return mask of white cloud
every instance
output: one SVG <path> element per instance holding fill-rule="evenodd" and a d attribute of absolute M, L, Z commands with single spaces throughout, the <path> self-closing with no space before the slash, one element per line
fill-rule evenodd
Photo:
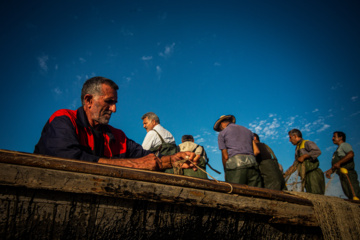
<path fill-rule="evenodd" d="M 125 77 L 124 75 L 123 79 L 128 83 L 133 79 L 130 77 Z"/>
<path fill-rule="evenodd" d="M 296 128 L 300 130 L 301 132 L 305 133 L 305 132 L 309 135 L 313 134 L 317 132 L 319 133 L 324 131 L 330 128 L 329 124 L 325 123 L 326 117 L 320 116 L 315 120 L 311 122 L 303 117 L 298 115 L 290 117 L 282 122 L 281 118 L 275 114 L 269 114 L 267 119 L 263 120 L 258 118 L 254 121 L 249 124 L 249 129 L 255 133 L 259 134 L 260 138 L 266 140 L 272 140 L 282 138 L 287 138 L 287 134 L 290 129 Z"/>
<path fill-rule="evenodd" d="M 354 102 L 357 100 L 358 96 L 355 96 L 351 97 L 351 100 Z"/>
<path fill-rule="evenodd" d="M 260 137 L 266 139 L 266 138 L 270 138 L 272 139 L 277 138 L 278 132 L 279 127 L 280 129 L 280 124 L 278 119 L 276 118 L 272 118 L 274 119 L 262 120 L 258 121 L 254 121 L 254 122 L 249 124 L 251 130 L 255 133 L 259 134 Z M 276 116 L 273 114 L 268 115 L 272 117 Z"/>
<path fill-rule="evenodd" d="M 133 36 L 134 34 L 134 33 L 126 29 L 122 28 L 120 32 L 123 36 Z"/>
<path fill-rule="evenodd" d="M 79 60 L 81 63 L 85 63 L 86 61 L 84 58 L 80 57 L 79 56 Z"/>
<path fill-rule="evenodd" d="M 325 149 L 327 151 L 334 152 L 336 150 L 337 146 L 335 144 L 334 146 L 330 146 Z"/>
<path fill-rule="evenodd" d="M 57 95 L 61 95 L 63 93 L 59 87 L 55 87 L 57 88 L 53 89 L 53 92 Z"/>
<path fill-rule="evenodd" d="M 156 66 L 156 72 L 159 76 L 162 72 L 162 70 L 160 66 Z"/>
<path fill-rule="evenodd" d="M 39 62 L 40 67 L 43 71 L 47 72 L 48 70 L 47 61 L 48 63 L 49 57 L 47 55 L 43 55 L 43 56 L 37 58 L 38 60 L 38 64 Z"/>
<path fill-rule="evenodd" d="M 360 114 L 360 111 L 359 111 L 357 112 L 356 112 L 350 115 L 352 117 L 357 115 Z"/>
<path fill-rule="evenodd" d="M 196 139 L 202 137 L 199 135 L 195 135 L 197 136 L 193 136 L 195 140 Z"/>
<path fill-rule="evenodd" d="M 170 44 L 172 45 L 168 45 L 166 46 L 164 51 L 159 53 L 159 55 L 165 58 L 170 57 L 174 51 L 175 43 Z"/>
<path fill-rule="evenodd" d="M 161 78 L 162 70 L 160 66 L 156 66 L 156 74 L 159 80 Z"/>
<path fill-rule="evenodd" d="M 312 112 L 314 113 L 319 111 L 319 109 L 314 109 Z"/>
<path fill-rule="evenodd" d="M 216 62 L 215 61 L 214 66 L 220 66 L 222 65 L 218 62 Z"/>
<path fill-rule="evenodd" d="M 334 87 L 333 85 L 331 88 L 333 90 L 335 90 L 342 87 L 342 84 L 338 82 L 338 84 L 337 82 Z"/>
<path fill-rule="evenodd" d="M 316 131 L 318 132 L 322 132 L 330 127 L 330 125 L 326 124 L 324 124 L 321 128 Z"/>
<path fill-rule="evenodd" d="M 150 56 L 144 56 L 141 58 L 143 61 L 147 61 L 152 59 L 154 57 Z"/>
<path fill-rule="evenodd" d="M 204 138 L 200 138 L 196 140 L 196 143 L 199 143 L 197 144 L 205 142 L 205 139 Z"/>

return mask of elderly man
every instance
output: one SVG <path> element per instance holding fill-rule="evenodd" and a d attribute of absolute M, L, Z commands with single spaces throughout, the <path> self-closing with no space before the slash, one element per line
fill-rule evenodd
<path fill-rule="evenodd" d="M 225 181 L 233 183 L 246 184 L 250 186 L 261 187 L 261 178 L 258 169 L 258 165 L 254 155 L 258 155 L 259 151 L 253 139 L 253 133 L 248 129 L 242 126 L 235 124 L 236 118 L 232 115 L 223 115 L 214 123 L 214 130 L 220 132 L 218 136 L 218 144 L 222 154 L 222 160 L 225 172 Z"/>
<path fill-rule="evenodd" d="M 66 158 L 102 163 L 134 168 L 153 170 L 159 170 L 171 168 L 173 162 L 187 158 L 193 161 L 195 154 L 190 152 L 180 153 L 170 156 L 157 157 L 149 151 L 144 150 L 141 146 L 126 136 L 124 132 L 111 126 L 108 124 L 111 117 L 112 113 L 116 112 L 117 94 L 118 87 L 112 80 L 102 77 L 93 77 L 84 83 L 81 94 L 82 107 L 75 110 L 62 109 L 55 112 L 50 118 L 44 127 L 39 141 L 35 148 L 34 153 Z M 194 166 L 186 162 L 182 167 L 186 168 Z"/>
<path fill-rule="evenodd" d="M 175 140 L 173 136 L 170 132 L 160 125 L 160 120 L 158 116 L 154 113 L 153 112 L 149 112 L 145 114 L 144 114 L 141 119 L 143 120 L 143 127 L 146 129 L 147 133 L 142 144 L 142 147 L 147 150 L 153 151 L 153 152 L 157 150 L 162 143 L 172 144 L 176 147 Z"/>
<path fill-rule="evenodd" d="M 342 188 L 345 195 L 350 199 L 354 199 L 354 197 L 360 198 L 360 188 L 357 173 L 355 169 L 354 154 L 353 150 L 350 144 L 346 142 L 346 137 L 345 133 L 338 131 L 333 133 L 332 141 L 336 145 L 338 145 L 338 147 L 334 153 L 332 159 L 332 168 L 331 168 L 325 172 L 327 178 L 331 178 L 331 174 L 335 172 L 338 174 L 340 179 Z M 338 170 L 341 168 L 345 168 L 347 171 L 348 179 L 346 174 Z M 355 195 L 353 195 L 353 190 Z"/>
<path fill-rule="evenodd" d="M 289 141 L 296 147 L 295 154 L 295 160 L 293 164 L 285 173 L 285 179 L 289 177 L 297 169 L 302 181 L 301 190 L 303 191 L 305 187 L 307 193 L 321 194 L 325 194 L 325 182 L 324 175 L 322 171 L 319 167 L 319 163 L 318 156 L 320 156 L 321 152 L 317 145 L 313 142 L 302 138 L 302 134 L 300 130 L 296 129 L 293 129 L 288 132 L 289 137 Z"/>

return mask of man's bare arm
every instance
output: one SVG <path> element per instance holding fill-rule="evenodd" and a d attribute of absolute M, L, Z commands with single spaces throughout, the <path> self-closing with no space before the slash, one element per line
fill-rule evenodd
<path fill-rule="evenodd" d="M 354 158 L 354 153 L 355 152 L 351 151 L 349 152 L 339 161 L 332 166 L 332 169 L 338 169 L 342 166 L 341 165 L 349 161 Z"/>
<path fill-rule="evenodd" d="M 172 163 L 182 160 L 190 160 L 194 163 L 186 162 L 182 164 L 182 168 L 192 168 L 196 169 L 193 163 L 197 164 L 199 159 L 198 157 L 197 159 L 195 153 L 191 152 L 180 152 L 170 156 L 164 156 L 160 158 L 156 157 L 155 154 L 150 154 L 146 156 L 140 158 L 126 159 L 112 159 L 100 158 L 98 162 L 99 163 L 114 165 L 119 166 L 139 169 L 152 170 L 162 170 L 172 168 Z"/>
<path fill-rule="evenodd" d="M 227 163 L 229 156 L 228 158 L 228 154 L 227 149 L 223 149 L 221 150 L 222 154 L 222 161 L 224 169 L 226 168 L 226 161 Z"/>

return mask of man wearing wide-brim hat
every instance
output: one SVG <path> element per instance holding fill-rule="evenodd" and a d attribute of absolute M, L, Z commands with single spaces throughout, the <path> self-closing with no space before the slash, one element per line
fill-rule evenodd
<path fill-rule="evenodd" d="M 260 152 L 253 140 L 253 133 L 248 129 L 242 126 L 235 124 L 236 120 L 233 115 L 223 115 L 214 123 L 214 130 L 220 132 L 218 136 L 218 144 L 222 154 L 222 160 L 225 172 L 225 181 L 233 183 L 246 184 L 250 186 L 261 187 L 261 178 L 258 169 L 258 165 L 254 156 Z"/>

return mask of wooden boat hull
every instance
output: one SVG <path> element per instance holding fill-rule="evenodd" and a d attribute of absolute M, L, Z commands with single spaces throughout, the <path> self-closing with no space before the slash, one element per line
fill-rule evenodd
<path fill-rule="evenodd" d="M 211 181 L 167 174 L 116 167 L 15 152 L 0 150 L 0 239 L 169 239 L 215 239 L 322 239 L 322 234 L 315 217 L 311 203 L 307 200 L 278 191 L 271 191 L 234 184 L 232 193 L 227 193 L 230 186 Z"/>

